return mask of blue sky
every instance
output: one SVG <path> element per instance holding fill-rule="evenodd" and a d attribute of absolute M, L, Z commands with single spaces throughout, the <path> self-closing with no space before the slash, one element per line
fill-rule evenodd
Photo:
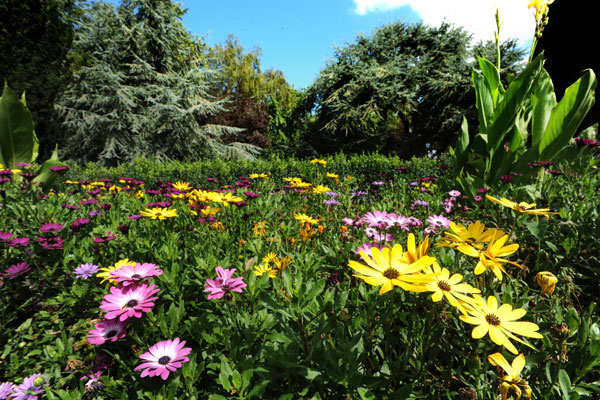
<path fill-rule="evenodd" d="M 443 20 L 465 27 L 478 39 L 493 40 L 495 5 L 493 0 L 255 0 L 184 0 L 180 2 L 187 12 L 182 21 L 188 31 L 203 38 L 207 44 L 223 43 L 229 34 L 235 34 L 246 50 L 258 47 L 262 49 L 261 66 L 263 70 L 270 68 L 281 70 L 288 81 L 297 89 L 305 88 L 311 84 L 320 71 L 333 56 L 335 46 L 343 46 L 349 42 L 353 42 L 358 34 L 370 35 L 374 29 L 387 23 L 400 20 L 407 23 L 422 22 L 437 27 Z M 526 8 L 530 0 L 498 0 L 503 21 L 501 38 L 516 37 L 526 46 L 531 43 L 534 26 L 532 12 Z M 117 5 L 120 0 L 110 0 Z"/>

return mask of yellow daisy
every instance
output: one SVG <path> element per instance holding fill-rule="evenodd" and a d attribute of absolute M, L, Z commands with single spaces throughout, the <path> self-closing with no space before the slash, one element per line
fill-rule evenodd
<path fill-rule="evenodd" d="M 467 309 L 467 314 L 459 316 L 461 320 L 470 324 L 477 325 L 472 332 L 473 339 L 479 339 L 489 334 L 491 340 L 498 345 L 503 346 L 509 351 L 514 354 L 518 353 L 517 349 L 509 339 L 513 339 L 532 348 L 534 348 L 515 335 L 519 335 L 534 338 L 542 338 L 542 335 L 538 333 L 539 327 L 535 324 L 531 322 L 521 321 L 516 321 L 526 315 L 526 310 L 522 309 L 513 309 L 510 304 L 502 304 L 499 308 L 497 298 L 493 296 L 488 297 L 487 302 L 479 295 L 473 294 L 475 302 L 462 304 Z"/>
<path fill-rule="evenodd" d="M 137 263 L 126 258 L 120 260 L 113 265 L 115 266 L 111 266 L 104 268 L 100 268 L 100 272 L 96 276 L 104 279 L 100 282 L 103 283 L 107 280 L 111 283 L 116 285 L 118 283 L 116 279 L 108 279 L 109 275 L 114 271 L 122 268 L 127 265 L 135 267 Z"/>
<path fill-rule="evenodd" d="M 493 236 L 488 245 L 487 249 L 482 249 L 465 243 L 456 247 L 456 249 L 467 255 L 474 257 L 478 257 L 479 261 L 475 268 L 474 272 L 477 276 L 481 274 L 488 268 L 494 273 L 498 280 L 502 280 L 502 273 L 507 274 L 502 264 L 505 263 L 509 263 L 522 269 L 523 267 L 519 264 L 500 257 L 503 257 L 512 254 L 518 250 L 519 245 L 515 243 L 504 247 L 504 245 L 508 239 L 508 235 L 504 235 L 497 240 Z M 497 230 L 495 234 L 499 234 Z"/>
<path fill-rule="evenodd" d="M 192 187 L 187 182 L 177 181 L 176 183 L 172 184 L 173 188 L 182 192 L 186 192 L 192 189 Z"/>
<path fill-rule="evenodd" d="M 520 213 L 524 213 L 536 215 L 542 215 L 548 219 L 549 219 L 549 214 L 561 214 L 558 212 L 550 212 L 549 209 L 550 208 L 536 209 L 536 203 L 529 203 L 523 202 L 517 203 L 512 201 L 505 198 L 500 199 L 500 200 L 486 194 L 486 198 L 491 201 L 501 205 L 505 207 L 510 208 Z"/>
<path fill-rule="evenodd" d="M 307 223 L 310 224 L 317 224 L 318 222 L 318 220 L 309 216 L 305 214 L 299 213 L 298 213 L 294 215 L 294 218 L 302 223 L 303 225 Z"/>
<path fill-rule="evenodd" d="M 517 399 L 523 398 L 523 390 L 525 393 L 525 398 L 531 400 L 532 396 L 532 390 L 527 381 L 519 377 L 526 363 L 525 355 L 521 353 L 513 359 L 512 365 L 507 361 L 501 353 L 495 353 L 488 356 L 488 361 L 494 366 L 501 368 L 507 375 L 501 377 L 500 391 L 502 400 L 506 400 L 510 391 L 514 392 Z"/>
<path fill-rule="evenodd" d="M 162 208 L 158 207 L 154 207 L 154 208 L 139 212 L 142 216 L 147 217 L 153 219 L 165 220 L 165 219 L 177 216 L 177 211 L 174 209 Z"/>
<path fill-rule="evenodd" d="M 458 273 L 450 275 L 450 271 L 446 268 L 441 269 L 439 263 L 433 262 L 433 270 L 429 267 L 424 270 L 425 273 L 436 273 L 440 274 L 433 278 L 433 282 L 426 284 L 427 291 L 433 292 L 431 299 L 435 302 L 439 302 L 445 297 L 451 305 L 457 308 L 463 313 L 467 313 L 466 309 L 463 307 L 463 303 L 469 303 L 473 302 L 473 298 L 464 294 L 480 293 L 480 290 L 466 283 L 460 283 L 464 276 Z"/>

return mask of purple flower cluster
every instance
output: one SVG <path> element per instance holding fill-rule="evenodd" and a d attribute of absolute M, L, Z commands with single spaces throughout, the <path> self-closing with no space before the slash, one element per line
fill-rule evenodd
<path fill-rule="evenodd" d="M 0 399 L 8 399 L 9 397 L 13 400 L 36 400 L 43 391 L 44 386 L 47 386 L 47 377 L 39 373 L 26 377 L 19 386 L 9 382 L 0 383 Z"/>

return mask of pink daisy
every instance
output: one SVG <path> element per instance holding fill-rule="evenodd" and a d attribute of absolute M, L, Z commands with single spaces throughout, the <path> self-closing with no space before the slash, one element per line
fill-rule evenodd
<path fill-rule="evenodd" d="M 133 285 L 126 287 L 110 287 L 111 294 L 105 295 L 100 308 L 109 312 L 105 316 L 106 319 L 114 319 L 119 317 L 120 321 L 124 321 L 128 318 L 132 317 L 141 318 L 143 312 L 149 312 L 154 304 L 152 301 L 159 297 L 150 297 L 160 290 L 153 285 L 147 286 L 145 283 L 140 285 Z"/>
<path fill-rule="evenodd" d="M 230 291 L 241 293 L 243 288 L 247 286 L 243 281 L 243 277 L 231 278 L 236 269 L 224 269 L 220 266 L 216 266 L 216 271 L 218 276 L 215 280 L 207 279 L 205 286 L 205 292 L 210 292 L 208 299 L 221 299 L 225 293 Z"/>
<path fill-rule="evenodd" d="M 191 353 L 191 348 L 184 348 L 186 341 L 180 341 L 178 337 L 174 340 L 169 340 L 161 341 L 150 347 L 148 352 L 141 354 L 140 358 L 147 361 L 136 367 L 134 370 L 143 370 L 140 377 L 148 377 L 160 376 L 165 381 L 170 373 L 181 367 L 183 362 L 189 362 L 187 355 Z"/>
<path fill-rule="evenodd" d="M 385 211 L 380 211 L 374 210 L 373 212 L 369 212 L 365 214 L 362 218 L 363 221 L 367 223 L 371 226 L 375 226 L 381 228 L 385 228 L 389 225 L 386 218 L 389 214 Z"/>
<path fill-rule="evenodd" d="M 5 274 L 7 278 L 12 280 L 21 275 L 31 270 L 27 262 L 21 262 L 11 266 L 11 267 L 5 270 Z"/>
<path fill-rule="evenodd" d="M 120 339 L 126 336 L 126 329 L 129 321 L 121 321 L 117 319 L 113 319 L 111 320 L 105 320 L 95 325 L 95 329 L 88 330 L 87 341 L 92 344 L 97 345 L 103 344 L 107 341 L 115 342 Z"/>
<path fill-rule="evenodd" d="M 435 227 L 442 228 L 442 227 L 446 228 L 449 227 L 450 220 L 447 218 L 441 215 L 432 215 L 427 218 L 426 222 L 427 222 Z"/>
<path fill-rule="evenodd" d="M 156 276 L 162 275 L 162 270 L 158 269 L 157 265 L 150 263 L 136 263 L 135 267 L 131 265 L 126 265 L 119 269 L 110 272 L 109 279 L 113 279 L 122 284 L 126 287 L 133 283 L 136 283 L 142 280 Z"/>
<path fill-rule="evenodd" d="M 409 217 L 404 216 L 400 214 L 389 214 L 386 218 L 386 220 L 390 226 L 394 226 L 399 227 L 404 230 L 409 230 L 410 221 Z"/>

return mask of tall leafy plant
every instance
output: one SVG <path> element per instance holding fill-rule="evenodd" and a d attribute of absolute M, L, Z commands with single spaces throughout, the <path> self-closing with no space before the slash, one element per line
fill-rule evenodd
<path fill-rule="evenodd" d="M 484 58 L 478 57 L 480 70 L 473 70 L 472 79 L 476 94 L 476 102 L 479 126 L 478 133 L 471 139 L 468 132 L 468 124 L 464 117 L 460 134 L 455 147 L 451 152 L 455 158 L 459 183 L 465 190 L 471 191 L 474 186 L 492 185 L 500 180 L 502 176 L 510 172 L 518 172 L 524 180 L 532 171 L 526 164 L 538 160 L 550 161 L 557 158 L 575 134 L 585 116 L 595 101 L 596 76 L 592 70 L 586 70 L 580 78 L 566 90 L 561 102 L 557 102 L 551 79 L 543 67 L 543 53 L 528 63 L 526 68 L 505 89 L 500 80 L 498 68 Z"/>
<path fill-rule="evenodd" d="M 34 123 L 31 113 L 27 107 L 25 100 L 25 94 L 23 93 L 20 99 L 16 96 L 6 83 L 0 100 L 0 164 L 3 168 L 7 168 L 13 170 L 18 168 L 20 163 L 24 163 L 31 164 L 37 159 L 39 143 L 34 130 Z M 39 184 L 44 184 L 45 189 L 56 178 L 57 174 L 49 168 L 66 165 L 58 160 L 57 150 L 55 150 L 51 158 L 45 161 L 39 168 L 33 182 Z"/>

